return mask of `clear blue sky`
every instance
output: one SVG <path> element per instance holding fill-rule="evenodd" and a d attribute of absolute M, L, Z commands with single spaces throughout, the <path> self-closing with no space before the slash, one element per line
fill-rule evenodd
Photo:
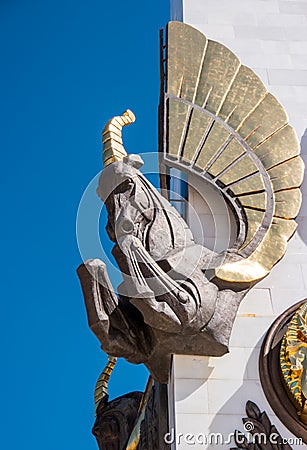
<path fill-rule="evenodd" d="M 11 450 L 96 450 L 96 443 L 90 432 L 93 421 L 93 391 L 96 379 L 105 361 L 97 340 L 89 331 L 79 283 L 75 271 L 81 260 L 75 238 L 75 222 L 78 205 L 84 189 L 101 168 L 101 130 L 106 120 L 130 107 L 135 113 L 138 121 L 125 133 L 128 152 L 156 151 L 157 147 L 157 111 L 159 88 L 158 31 L 169 21 L 169 4 L 168 0 L 142 1 L 18 0 L 2 0 L 0 4 L 1 80 L 1 165 L 2 219 L 0 223 L 2 241 L 1 276 L 1 424 L 1 448 Z M 117 396 L 134 389 L 143 389 L 147 376 L 145 368 L 120 363 L 112 377 L 111 396 Z"/>

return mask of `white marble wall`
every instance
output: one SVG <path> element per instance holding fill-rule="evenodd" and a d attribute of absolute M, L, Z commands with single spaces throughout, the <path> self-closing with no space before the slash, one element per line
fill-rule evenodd
<path fill-rule="evenodd" d="M 248 294 L 241 305 L 233 330 L 230 354 L 220 358 L 195 357 L 178 355 L 174 357 L 173 383 L 175 400 L 176 433 L 181 439 L 176 449 L 228 449 L 235 444 L 193 444 L 193 438 L 185 436 L 189 433 L 195 436 L 199 433 L 220 433 L 225 437 L 236 429 L 243 430 L 241 418 L 245 415 L 245 404 L 248 399 L 255 401 L 262 410 L 266 410 L 282 435 L 291 438 L 291 433 L 282 425 L 271 409 L 263 394 L 258 375 L 258 361 L 259 351 L 264 334 L 277 316 L 292 304 L 307 296 L 307 181 L 303 185 L 303 204 L 298 220 L 298 231 L 289 243 L 287 252 L 284 258 L 272 271 L 270 275 Z M 302 146 L 302 157 L 307 160 L 307 0 L 183 0 L 183 20 L 201 31 L 211 39 L 217 40 L 227 46 L 238 55 L 243 64 L 253 68 L 270 90 L 284 106 L 288 113 L 290 123 L 296 130 Z M 193 207 L 197 209 L 202 205 L 205 223 L 210 225 L 209 210 L 201 201 L 196 192 L 191 192 L 190 198 Z M 227 224 L 221 232 L 231 236 L 231 224 Z M 174 0 L 172 4 L 178 8 L 182 2 Z M 304 449 L 304 445 L 291 445 L 296 449 Z M 214 236 L 210 235 L 206 237 L 209 245 Z"/>

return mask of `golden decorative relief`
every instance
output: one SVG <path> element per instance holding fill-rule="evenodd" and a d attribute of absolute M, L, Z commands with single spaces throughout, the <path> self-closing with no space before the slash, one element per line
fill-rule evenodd
<path fill-rule="evenodd" d="M 263 179 L 259 173 L 256 173 L 256 175 L 252 177 L 245 180 L 239 182 L 231 186 L 231 190 L 235 196 L 239 196 L 243 194 L 251 193 L 260 191 L 265 190 L 265 186 L 264 184 Z"/>
<path fill-rule="evenodd" d="M 300 151 L 300 146 L 295 132 L 291 126 L 287 125 L 281 129 L 276 133 L 270 137 L 270 139 L 266 140 L 255 147 L 254 150 L 256 154 L 259 158 L 266 169 L 268 170 L 281 163 L 294 157 L 298 155 Z"/>
<path fill-rule="evenodd" d="M 220 112 L 219 116 L 224 120 L 228 117 L 232 110 L 236 109 L 227 123 L 235 130 L 239 129 L 248 118 L 250 115 L 265 97 L 267 91 L 261 80 L 256 76 L 252 70 L 242 65 L 231 85 Z M 252 131 L 254 127 L 249 130 Z"/>
<path fill-rule="evenodd" d="M 266 193 L 264 192 L 263 192 L 255 194 L 247 195 L 240 197 L 240 202 L 242 206 L 258 210 L 262 210 L 262 206 L 266 203 Z"/>
<path fill-rule="evenodd" d="M 286 161 L 268 170 L 269 176 L 275 192 L 288 189 L 294 189 L 300 187 L 303 180 L 304 172 L 304 164 L 302 159 L 298 155 L 296 157 Z"/>
<path fill-rule="evenodd" d="M 305 302 L 294 315 L 283 338 L 280 351 L 280 365 L 283 376 L 289 395 L 297 409 L 301 421 L 307 424 L 307 302 Z"/>
<path fill-rule="evenodd" d="M 230 134 L 223 126 L 215 122 L 211 128 L 207 138 L 201 149 L 200 153 L 196 160 L 195 165 L 200 168 L 204 170 L 208 164 L 216 154 L 219 149 L 221 148 L 225 141 L 229 138 Z"/>
<path fill-rule="evenodd" d="M 165 103 L 164 107 L 166 136 L 163 163 L 169 166 L 174 162 L 186 172 L 197 173 L 215 186 L 231 204 L 237 203 L 237 223 L 245 222 L 245 233 L 238 232 L 239 240 L 229 253 L 224 265 L 216 269 L 216 276 L 225 281 L 238 283 L 256 281 L 266 276 L 285 252 L 287 242 L 296 229 L 295 219 L 301 204 L 300 186 L 303 178 L 304 164 L 299 155 L 300 147 L 294 130 L 289 124 L 285 110 L 275 97 L 269 93 L 259 77 L 249 68 L 241 64 L 238 58 L 222 44 L 209 40 L 197 30 L 181 22 L 169 22 L 167 31 Z"/>
<path fill-rule="evenodd" d="M 220 174 L 219 179 L 226 185 L 228 185 L 243 179 L 257 172 L 257 166 L 249 154 L 245 154 L 243 158 L 239 160 L 234 164 L 229 164 L 225 171 Z M 265 203 L 263 206 L 265 207 Z"/>
<path fill-rule="evenodd" d="M 219 111 L 224 99 L 224 94 L 234 77 L 240 66 L 240 62 L 237 58 L 233 58 L 233 55 L 231 51 L 226 52 L 224 46 L 217 42 L 209 40 L 206 49 L 203 65 L 200 72 L 200 76 L 195 98 L 195 103 L 202 106 L 206 102 L 206 107 L 211 113 L 215 114 Z M 221 62 L 218 66 L 215 62 L 216 58 Z M 224 84 L 225 88 L 221 88 Z"/>
<path fill-rule="evenodd" d="M 287 115 L 284 109 L 273 95 L 267 93 L 265 96 L 255 109 L 243 123 L 239 131 L 240 135 L 245 138 L 246 142 L 254 149 L 268 138 L 271 140 L 275 133 L 277 133 L 284 126 L 288 123 Z M 280 141 L 281 137 L 278 133 L 278 140 Z M 255 130 L 255 132 L 251 134 L 251 130 Z M 274 114 L 272 118 L 272 111 L 274 111 Z M 290 145 L 294 144 L 291 140 Z"/>
<path fill-rule="evenodd" d="M 232 140 L 227 146 L 227 147 L 217 159 L 212 163 L 211 167 L 208 168 L 208 174 L 209 172 L 212 176 L 216 177 L 229 166 L 229 161 L 231 158 L 235 160 L 244 154 L 244 150 L 240 144 L 236 140 Z"/>
<path fill-rule="evenodd" d="M 195 88 L 199 75 L 199 70 L 202 65 L 204 54 L 207 44 L 207 38 L 200 32 L 191 27 L 186 26 L 182 27 L 180 22 L 170 22 L 168 30 L 170 39 L 169 39 L 167 47 L 168 77 L 169 93 L 175 96 L 180 96 L 180 94 L 189 101 L 193 100 L 195 93 Z"/>
<path fill-rule="evenodd" d="M 182 154 L 182 158 L 186 161 L 192 161 L 195 155 L 195 151 L 201 144 L 200 135 L 204 135 L 210 127 L 211 118 L 207 116 L 204 116 L 202 112 L 198 110 L 193 110 L 191 120 L 189 127 L 189 132 L 186 139 Z"/>

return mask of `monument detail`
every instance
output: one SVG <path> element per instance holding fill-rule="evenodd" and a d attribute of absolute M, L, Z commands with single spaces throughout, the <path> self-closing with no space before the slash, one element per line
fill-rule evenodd
<path fill-rule="evenodd" d="M 127 154 L 122 139 L 122 128 L 133 123 L 136 116 L 129 110 L 111 119 L 102 131 L 103 153 L 103 167 L 96 193 L 105 205 L 108 213 L 106 232 L 114 245 L 112 253 L 122 274 L 123 282 L 115 289 L 111 284 L 105 262 L 95 258 L 85 261 L 78 269 L 90 327 L 99 340 L 102 348 L 109 355 L 109 362 L 97 383 L 95 396 L 97 416 L 93 431 L 101 450 L 110 448 L 127 449 L 164 448 L 161 430 L 166 431 L 167 415 L 159 422 L 156 412 L 166 410 L 166 388 L 169 378 L 173 354 L 221 357 L 229 351 L 229 339 L 240 302 L 254 285 L 268 275 L 273 267 L 285 254 L 287 242 L 296 230 L 295 220 L 301 205 L 301 186 L 304 169 L 297 137 L 282 106 L 268 91 L 257 75 L 247 67 L 225 46 L 209 39 L 193 27 L 180 22 L 170 22 L 167 27 L 165 43 L 161 40 L 161 87 L 159 113 L 159 160 L 161 191 L 154 187 L 142 173 L 143 159 L 137 154 Z M 213 188 L 224 198 L 237 225 L 236 239 L 224 252 L 216 252 L 195 241 L 193 235 L 185 220 L 170 203 L 170 178 L 173 167 L 184 173 L 188 179 L 194 177 Z M 295 314 L 284 336 L 280 349 L 280 368 L 288 397 L 298 407 L 302 422 L 306 423 L 306 383 L 307 333 L 305 304 Z M 146 365 L 152 377 L 144 394 L 136 391 L 108 402 L 107 383 L 117 356 L 132 363 Z M 247 413 L 260 426 L 271 430 L 273 426 L 257 406 L 248 402 Z M 241 448 L 253 448 L 247 440 Z"/>
<path fill-rule="evenodd" d="M 301 203 L 300 185 L 303 174 L 303 165 L 296 136 L 282 107 L 253 72 L 241 64 L 236 56 L 221 44 L 209 40 L 194 28 L 179 22 L 168 23 L 166 55 L 166 86 L 160 106 L 164 117 L 162 139 L 164 146 L 160 161 L 162 185 L 167 186 L 167 169 L 172 166 L 200 177 L 222 193 L 234 213 L 238 226 L 237 238 L 233 246 L 220 255 L 194 242 L 191 231 L 181 216 L 141 173 L 142 159 L 137 155 L 127 155 L 122 142 L 122 128 L 136 120 L 131 110 L 110 120 L 102 132 L 104 169 L 100 177 L 97 193 L 106 206 L 108 213 L 107 234 L 114 243 L 113 253 L 124 278 L 117 296 L 109 281 L 105 264 L 99 260 L 88 260 L 78 269 L 88 313 L 89 325 L 100 341 L 103 349 L 109 354 L 122 357 L 133 363 L 144 363 L 156 381 L 167 384 L 172 353 L 217 356 L 227 353 L 230 334 L 239 304 L 246 293 L 255 283 L 267 275 L 273 266 L 285 253 L 286 243 L 296 229 L 295 219 Z"/>

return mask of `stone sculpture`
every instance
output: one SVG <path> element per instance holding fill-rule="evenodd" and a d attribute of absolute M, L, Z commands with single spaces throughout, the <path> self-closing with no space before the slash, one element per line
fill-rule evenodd
<path fill-rule="evenodd" d="M 121 356 L 133 363 L 144 363 L 148 368 L 155 379 L 161 383 L 167 383 L 172 353 L 221 356 L 228 351 L 228 343 L 233 321 L 240 302 L 246 290 L 220 289 L 206 277 L 205 272 L 210 266 L 213 256 L 213 252 L 194 242 L 191 232 L 184 220 L 170 204 L 146 179 L 139 170 L 142 165 L 142 159 L 137 155 L 123 156 L 117 160 L 106 166 L 101 175 L 97 192 L 106 205 L 108 213 L 107 234 L 115 244 L 112 252 L 123 274 L 124 282 L 119 288 L 120 294 L 119 299 L 109 281 L 105 264 L 98 259 L 85 262 L 78 270 L 81 281 L 91 328 L 100 341 L 105 352 L 117 356 Z M 112 119 L 111 126 L 129 116 L 129 111 L 126 115 Z"/>
<path fill-rule="evenodd" d="M 220 255 L 194 242 L 191 231 L 181 216 L 141 173 L 142 159 L 137 155 L 127 155 L 122 142 L 121 129 L 135 120 L 131 110 L 110 120 L 103 130 L 104 166 L 97 191 L 108 211 L 107 234 L 114 243 L 113 254 L 125 280 L 118 288 L 118 296 L 108 278 L 105 264 L 98 259 L 86 261 L 78 270 L 88 314 L 89 325 L 100 341 L 104 351 L 111 355 L 123 357 L 133 363 L 144 363 L 158 382 L 167 384 L 172 353 L 214 356 L 221 356 L 227 352 L 229 339 L 238 306 L 246 293 L 255 283 L 264 277 L 285 253 L 286 243 L 296 229 L 295 219 L 301 203 L 300 186 L 303 174 L 303 164 L 300 158 L 298 141 L 282 107 L 253 72 L 241 64 L 237 57 L 224 46 L 209 40 L 198 31 L 182 23 L 171 22 L 168 27 L 165 61 L 166 72 L 163 76 L 160 108 L 161 150 L 160 164 L 162 187 L 167 187 L 167 167 L 176 167 L 211 184 L 220 191 L 232 209 L 238 225 L 237 238 L 233 246 Z"/>
<path fill-rule="evenodd" d="M 100 341 L 102 349 L 109 354 L 109 363 L 98 380 L 95 393 L 96 407 L 96 420 L 93 431 L 101 450 L 169 449 L 163 438 L 168 429 L 167 386 L 173 354 L 221 356 L 228 352 L 229 338 L 239 304 L 249 289 L 268 274 L 285 253 L 287 243 L 296 229 L 296 219 L 301 203 L 300 186 L 305 168 L 299 154 L 299 142 L 283 108 L 252 70 L 243 65 L 235 55 L 223 45 L 208 39 L 197 30 L 183 23 L 172 22 L 168 24 L 166 42 L 161 41 L 161 94 L 159 110 L 159 154 L 161 194 L 141 173 L 143 162 L 140 156 L 126 153 L 122 139 L 122 128 L 134 122 L 134 114 L 128 110 L 121 116 L 116 116 L 107 123 L 102 134 L 104 168 L 100 176 L 97 193 L 106 206 L 108 217 L 106 232 L 114 245 L 112 253 L 122 273 L 123 281 L 116 292 L 109 279 L 105 263 L 98 259 L 86 260 L 78 269 L 90 327 Z M 237 235 L 233 244 L 219 254 L 194 241 L 192 233 L 185 221 L 168 200 L 169 171 L 173 167 L 217 189 L 229 205 L 237 225 Z M 109 401 L 107 391 L 107 381 L 117 357 L 123 357 L 131 363 L 146 365 L 152 376 L 144 393 L 134 392 Z M 297 395 L 295 380 L 287 380 L 286 368 L 284 374 L 293 401 L 299 404 L 302 422 L 306 420 L 306 373 L 307 343 L 289 343 L 291 348 L 286 348 L 290 356 L 291 370 L 300 375 L 300 391 Z M 246 411 L 256 428 L 269 433 L 276 430 L 257 406 L 249 402 Z M 253 448 L 253 443 L 244 438 L 242 443 L 237 434 L 237 448 Z M 291 449 L 286 445 L 280 448 Z"/>
<path fill-rule="evenodd" d="M 109 356 L 107 365 L 102 372 L 97 381 L 94 395 L 95 401 L 96 420 L 93 427 L 92 432 L 96 439 L 100 450 L 169 450 L 169 445 L 165 442 L 164 437 L 168 430 L 167 386 L 154 382 L 150 376 L 144 392 L 131 392 L 109 401 L 108 386 L 110 376 L 114 368 L 117 359 Z"/>

